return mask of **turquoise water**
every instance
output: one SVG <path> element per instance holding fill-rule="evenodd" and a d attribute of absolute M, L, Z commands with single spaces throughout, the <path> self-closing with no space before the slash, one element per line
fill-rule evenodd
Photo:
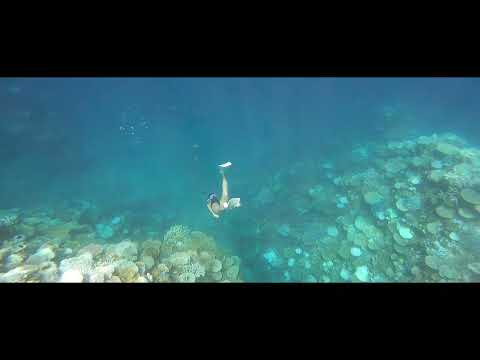
<path fill-rule="evenodd" d="M 27 263 L 27 259 L 45 243 L 55 242 L 55 257 L 48 262 L 60 269 L 61 261 L 73 257 L 82 246 L 94 243 L 106 246 L 128 240 L 139 245 L 137 262 L 142 262 L 142 243 L 148 239 L 163 239 L 167 230 L 179 224 L 212 237 L 219 248 L 240 259 L 239 277 L 244 281 L 397 282 L 478 281 L 480 246 L 475 234 L 480 233 L 480 215 L 474 202 L 464 200 L 465 190 L 474 198 L 480 189 L 475 180 L 462 182 L 452 175 L 473 179 L 477 173 L 480 126 L 479 79 L 473 78 L 7 78 L 0 80 L 0 126 L 2 170 L 0 181 L 0 206 L 3 215 L 18 214 L 17 222 L 0 234 L 0 245 L 5 249 L 0 273 L 4 274 Z M 205 206 L 209 192 L 222 193 L 218 165 L 227 161 L 234 163 L 226 172 L 231 197 L 240 197 L 242 206 L 214 218 Z M 54 235 L 47 229 L 63 222 L 85 226 L 80 233 L 91 236 L 78 237 L 74 232 Z M 25 235 L 17 266 L 10 265 L 16 235 Z M 451 217 L 438 216 L 436 208 L 443 206 L 454 212 Z M 62 270 L 52 270 L 50 281 L 58 281 Z M 153 256 L 153 269 L 164 262 Z M 27 281 L 36 270 L 16 280 Z M 63 252 L 68 247 L 73 251 L 69 256 Z M 36 223 L 31 218 L 44 216 Z"/>

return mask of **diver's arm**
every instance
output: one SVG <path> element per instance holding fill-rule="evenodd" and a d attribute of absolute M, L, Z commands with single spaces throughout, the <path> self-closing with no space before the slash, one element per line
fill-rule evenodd
<path fill-rule="evenodd" d="M 219 215 L 215 214 L 212 209 L 210 204 L 207 204 L 207 207 L 212 215 L 216 218 L 219 218 Z"/>

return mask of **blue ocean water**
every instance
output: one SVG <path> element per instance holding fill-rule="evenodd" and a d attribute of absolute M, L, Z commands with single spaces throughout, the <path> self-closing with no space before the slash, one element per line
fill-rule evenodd
<path fill-rule="evenodd" d="M 413 141 L 423 136 L 453 134 L 460 139 L 450 141 L 457 147 L 480 148 L 480 81 L 474 78 L 6 78 L 0 79 L 0 127 L 2 170 L 0 180 L 0 209 L 36 209 L 64 213 L 84 202 L 96 208 L 100 218 L 126 217 L 131 229 L 128 239 L 142 242 L 151 231 L 161 237 L 173 225 L 179 224 L 212 236 L 218 245 L 241 259 L 240 273 L 244 281 L 332 281 L 363 280 L 363 271 L 368 267 L 368 281 L 409 281 L 476 280 L 474 269 L 480 247 L 473 239 L 463 246 L 470 254 L 457 278 L 436 266 L 425 266 L 425 257 L 432 256 L 423 244 L 433 236 L 424 230 L 425 224 L 440 221 L 445 230 L 439 238 L 472 238 L 446 218 L 435 218 L 434 209 L 441 204 L 426 197 L 431 184 L 427 180 L 429 168 L 417 173 L 423 179 L 415 191 L 425 197 L 421 203 L 429 217 L 424 224 L 414 223 L 394 205 L 401 195 L 394 193 L 397 179 L 387 175 L 392 203 L 372 210 L 361 201 L 367 192 L 361 185 L 341 185 L 335 178 L 360 174 L 374 167 L 384 180 L 378 160 L 419 155 L 410 152 L 381 155 L 368 147 Z M 217 165 L 228 161 L 233 164 L 226 172 L 231 197 L 241 197 L 242 206 L 214 218 L 205 205 L 210 192 L 221 194 L 221 178 Z M 348 238 L 348 230 L 359 216 L 368 216 L 384 234 L 385 242 L 393 244 L 380 249 Z M 393 239 L 396 224 L 408 226 L 419 242 L 411 248 Z M 339 255 L 342 242 L 349 242 L 348 248 L 370 256 L 364 262 Z M 391 206 L 401 219 L 382 224 L 375 214 L 385 212 Z M 345 212 L 323 209 L 343 197 L 348 201 Z M 461 190 L 479 191 L 477 183 L 456 188 L 456 201 L 462 201 Z M 408 264 L 402 253 L 414 249 L 419 258 L 417 263 Z M 456 219 L 474 228 L 478 225 L 472 203 L 473 220 L 456 215 Z M 398 172 L 399 180 L 404 175 L 416 176 L 413 166 Z M 375 273 L 375 265 L 388 258 L 391 263 Z M 321 203 L 316 194 L 327 194 L 330 198 Z M 126 236 L 119 235 L 107 241 L 118 242 Z M 368 153 L 357 162 L 352 156 L 364 153 Z M 423 275 L 416 277 L 416 266 Z M 97 230 L 97 222 L 88 225 Z M 383 199 L 389 196 L 379 191 Z"/>

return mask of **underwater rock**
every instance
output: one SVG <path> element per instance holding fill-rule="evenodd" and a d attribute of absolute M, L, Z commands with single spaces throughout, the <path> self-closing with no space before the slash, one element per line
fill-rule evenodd
<path fill-rule="evenodd" d="M 368 282 L 369 276 L 369 270 L 367 266 L 363 265 L 356 268 L 355 275 L 358 280 L 362 282 Z"/>
<path fill-rule="evenodd" d="M 55 257 L 55 253 L 48 247 L 44 247 L 46 248 L 39 249 L 36 253 L 32 255 L 26 260 L 26 264 L 35 265 L 39 265 L 45 262 L 47 262 L 51 260 Z"/>
<path fill-rule="evenodd" d="M 435 210 L 436 214 L 440 217 L 447 219 L 453 219 L 455 216 L 455 210 L 451 208 L 448 208 L 442 205 L 441 205 L 435 208 Z"/>
<path fill-rule="evenodd" d="M 461 196 L 463 200 L 464 200 L 468 203 L 474 205 L 480 205 L 480 193 L 472 189 L 463 189 L 460 193 Z"/>
<path fill-rule="evenodd" d="M 374 205 L 378 204 L 383 201 L 383 197 L 379 194 L 378 193 L 373 191 L 369 191 L 363 195 L 365 202 L 369 205 Z"/>
<path fill-rule="evenodd" d="M 69 269 L 62 273 L 60 280 L 59 278 L 59 283 L 82 283 L 83 281 L 83 276 L 81 271 L 77 269 Z"/>

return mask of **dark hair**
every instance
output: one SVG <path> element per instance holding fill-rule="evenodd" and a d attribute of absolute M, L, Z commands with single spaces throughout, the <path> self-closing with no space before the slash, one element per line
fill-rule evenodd
<path fill-rule="evenodd" d="M 219 201 L 216 194 L 215 193 L 211 193 L 208 195 L 207 202 L 207 203 L 211 203 L 209 204 L 215 203 L 213 202 L 219 203 Z"/>

